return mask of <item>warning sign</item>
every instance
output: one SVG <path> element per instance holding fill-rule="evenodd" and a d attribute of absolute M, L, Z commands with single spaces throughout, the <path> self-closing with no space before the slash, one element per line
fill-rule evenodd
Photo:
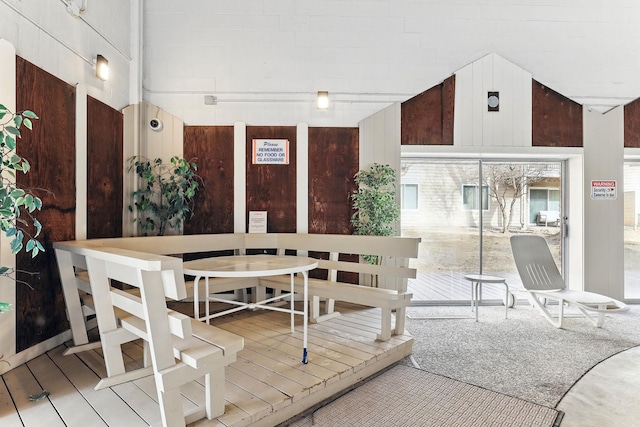
<path fill-rule="evenodd" d="M 617 184 L 615 180 L 591 180 L 591 199 L 604 200 L 615 200 L 617 197 Z"/>

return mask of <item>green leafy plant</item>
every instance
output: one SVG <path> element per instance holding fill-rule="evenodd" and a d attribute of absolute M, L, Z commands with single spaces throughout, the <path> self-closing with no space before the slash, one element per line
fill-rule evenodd
<path fill-rule="evenodd" d="M 42 201 L 29 189 L 21 188 L 16 182 L 16 172 L 29 173 L 30 165 L 28 161 L 16 153 L 17 142 L 21 137 L 21 128 L 32 129 L 33 120 L 39 118 L 36 114 L 28 110 L 14 113 L 0 103 L 0 152 L 2 159 L 0 167 L 0 179 L 1 183 L 0 196 L 0 229 L 7 237 L 12 238 L 10 245 L 11 253 L 16 254 L 23 249 L 34 257 L 45 250 L 38 238 L 42 229 L 40 222 L 33 216 L 33 212 L 42 208 Z M 15 269 L 0 265 L 0 276 L 10 277 L 15 273 Z M 0 303 L 0 313 L 9 309 L 8 303 Z M 31 228 L 36 230 L 32 233 L 28 232 Z"/>
<path fill-rule="evenodd" d="M 390 236 L 395 234 L 394 223 L 399 220 L 400 212 L 395 200 L 396 171 L 388 165 L 383 165 L 375 163 L 367 170 L 361 170 L 355 174 L 354 179 L 359 188 L 351 196 L 355 212 L 351 218 L 351 222 L 354 227 L 354 234 L 359 235 Z M 376 264 L 381 261 L 376 255 L 362 255 L 369 264 Z"/>
<path fill-rule="evenodd" d="M 185 219 L 193 215 L 194 198 L 199 187 L 200 177 L 196 174 L 197 166 L 195 162 L 190 162 L 179 156 L 172 157 L 169 164 L 163 163 L 162 159 L 157 158 L 152 162 L 134 155 L 129 160 L 129 171 L 135 173 L 140 180 L 140 188 L 132 193 L 133 205 L 129 205 L 129 210 L 133 212 L 133 206 L 137 209 L 139 218 L 133 220 L 138 223 L 143 235 L 148 235 L 150 231 L 157 230 L 157 235 L 164 235 L 168 227 L 180 230 Z"/>

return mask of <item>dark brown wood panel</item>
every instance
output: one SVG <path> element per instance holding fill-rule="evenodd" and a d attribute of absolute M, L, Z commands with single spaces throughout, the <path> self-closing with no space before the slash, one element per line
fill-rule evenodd
<path fill-rule="evenodd" d="M 87 238 L 99 238 L 122 237 L 123 187 L 123 114 L 107 105 L 93 98 L 87 97 Z"/>
<path fill-rule="evenodd" d="M 65 307 L 52 242 L 75 239 L 75 213 L 76 209 L 75 174 L 75 88 L 17 56 L 16 69 L 17 85 L 17 109 L 31 109 L 41 118 L 36 121 L 32 132 L 24 132 L 18 148 L 19 154 L 28 159 L 32 167 L 29 175 L 19 174 L 16 179 L 21 186 L 46 189 L 52 193 L 39 192 L 43 202 L 43 209 L 36 214 L 43 227 L 41 238 L 47 251 L 32 259 L 30 255 L 22 253 L 17 256 L 17 268 L 34 274 L 19 274 L 18 278 L 28 283 L 33 289 L 18 283 L 16 290 L 17 352 L 21 351 L 58 334 L 69 328 L 65 313 Z"/>
<path fill-rule="evenodd" d="M 564 147 L 583 147 L 583 119 L 582 106 L 538 82 L 533 79 L 532 84 L 532 146 Z"/>
<path fill-rule="evenodd" d="M 184 157 L 189 160 L 194 159 L 198 166 L 198 174 L 202 179 L 201 186 L 196 196 L 193 217 L 185 222 L 185 234 L 226 233 L 234 232 L 234 184 L 233 180 L 234 170 L 234 126 L 184 126 Z"/>
<path fill-rule="evenodd" d="M 635 100 L 624 106 L 624 147 L 640 148 L 640 98 Z"/>
<path fill-rule="evenodd" d="M 309 129 L 309 160 L 308 171 L 309 191 L 309 233 L 322 234 L 352 234 L 353 228 L 350 222 L 350 218 L 353 212 L 350 196 L 357 188 L 353 178 L 359 168 L 359 128 L 313 128 Z"/>
<path fill-rule="evenodd" d="M 247 175 L 246 183 L 247 195 L 247 225 L 248 223 L 248 211 L 267 211 L 267 232 L 296 232 L 296 127 L 274 126 L 247 126 L 246 139 L 247 157 L 246 161 Z M 290 163 L 286 165 L 256 165 L 252 163 L 252 139 L 289 139 L 289 155 Z"/>
<path fill-rule="evenodd" d="M 402 103 L 401 108 L 401 145 L 453 145 L 453 131 L 455 84 L 455 76 L 451 76 L 442 83 L 429 89 Z"/>

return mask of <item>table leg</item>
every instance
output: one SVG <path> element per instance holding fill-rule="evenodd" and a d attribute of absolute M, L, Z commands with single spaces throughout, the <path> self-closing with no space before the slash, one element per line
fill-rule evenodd
<path fill-rule="evenodd" d="M 476 282 L 471 282 L 471 298 L 470 303 L 472 311 L 472 314 L 475 308 L 475 286 Z"/>
<path fill-rule="evenodd" d="M 478 322 L 478 313 L 480 298 L 479 294 L 480 290 L 481 284 L 480 282 L 475 282 L 475 321 Z"/>
<path fill-rule="evenodd" d="M 505 280 L 505 282 L 502 283 L 504 283 L 506 291 L 505 294 L 505 318 L 506 320 L 508 316 L 509 300 L 509 290 L 508 285 Z"/>
<path fill-rule="evenodd" d="M 208 325 L 209 324 L 210 318 L 210 312 L 209 297 L 210 293 L 209 286 L 209 276 L 205 277 L 205 299 L 204 297 L 205 305 L 205 321 Z"/>
<path fill-rule="evenodd" d="M 290 273 L 290 311 L 291 309 L 290 317 L 291 329 L 291 333 L 294 333 L 295 329 L 294 328 L 294 315 L 295 317 L 294 308 L 294 273 Z"/>
<path fill-rule="evenodd" d="M 303 304 L 304 304 L 303 311 L 303 353 L 302 364 L 308 364 L 307 339 L 307 334 L 308 312 L 308 271 L 304 271 L 302 272 L 304 279 Z"/>
<path fill-rule="evenodd" d="M 199 321 L 200 321 L 199 310 L 199 281 L 201 278 L 201 276 L 197 276 L 194 280 L 194 294 L 193 298 L 194 302 L 194 318 Z"/>

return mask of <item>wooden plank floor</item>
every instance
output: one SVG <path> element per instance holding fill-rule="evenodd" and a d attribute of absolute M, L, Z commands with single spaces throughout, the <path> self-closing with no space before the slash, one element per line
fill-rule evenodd
<path fill-rule="evenodd" d="M 467 281 L 464 277 L 467 273 L 451 271 L 452 272 L 420 272 L 419 270 L 416 279 L 410 279 L 408 285 L 409 292 L 413 293 L 412 303 L 416 304 L 423 301 L 436 302 L 469 302 L 471 297 L 471 282 Z M 494 275 L 500 277 L 505 278 L 510 290 L 516 292 L 516 298 L 524 298 L 524 295 L 517 292 L 519 290 L 523 289 L 521 280 L 516 272 L 504 272 L 500 273 L 488 272 L 486 274 Z M 493 300 L 501 301 L 504 297 L 504 285 L 484 285 L 482 292 L 483 300 L 488 301 Z"/>
<path fill-rule="evenodd" d="M 245 347 L 238 355 L 237 361 L 226 368 L 226 406 L 224 415 L 214 420 L 200 420 L 192 426 L 274 426 L 331 397 L 354 384 L 402 359 L 411 353 L 413 338 L 407 334 L 395 336 L 388 342 L 375 341 L 376 334 L 379 329 L 380 310 L 337 303 L 337 308 L 343 315 L 322 323 L 309 325 L 308 337 L 309 364 L 302 364 L 302 322 L 296 315 L 296 331 L 291 334 L 288 314 L 274 311 L 241 312 L 213 320 L 214 325 L 245 337 Z M 107 376 L 99 349 L 67 356 L 62 356 L 65 346 L 60 346 L 4 374 L 0 383 L 0 426 L 23 426 L 27 427 L 50 426 L 136 426 L 161 425 L 153 376 L 98 391 L 92 390 L 100 378 Z M 201 382 L 194 382 L 182 389 L 184 407 L 202 406 L 204 402 L 204 389 Z M 131 369 L 142 366 L 142 347 L 138 341 L 123 346 L 127 368 Z M 39 400 L 29 399 L 41 394 L 44 389 L 50 394 Z"/>

